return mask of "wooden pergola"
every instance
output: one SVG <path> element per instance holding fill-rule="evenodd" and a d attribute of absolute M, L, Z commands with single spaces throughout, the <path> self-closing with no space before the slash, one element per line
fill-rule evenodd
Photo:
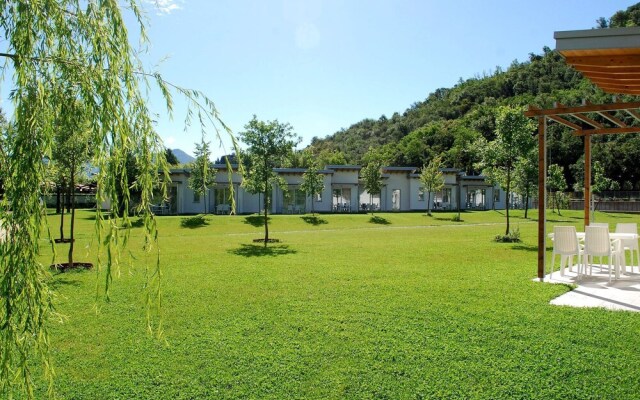
<path fill-rule="evenodd" d="M 546 129 L 548 121 L 553 121 L 571 129 L 574 135 L 583 137 L 585 161 L 584 178 L 584 225 L 590 224 L 591 181 L 591 136 L 607 134 L 640 133 L 640 102 L 617 102 L 596 105 L 584 102 L 581 106 L 567 106 L 556 103 L 552 109 L 540 109 L 532 105 L 524 115 L 538 119 L 538 128 L 537 132 L 539 149 L 538 202 L 539 213 L 538 224 L 538 279 L 544 280 L 546 246 Z M 553 35 L 556 40 L 556 50 L 564 57 L 566 61 L 606 93 L 640 95 L 640 27 L 631 28 L 599 29 L 557 32 Z M 629 123 L 622 120 L 626 116 L 630 118 L 633 122 Z"/>

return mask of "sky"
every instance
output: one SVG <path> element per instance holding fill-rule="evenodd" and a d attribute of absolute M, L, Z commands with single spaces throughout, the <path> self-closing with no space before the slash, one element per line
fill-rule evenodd
<path fill-rule="evenodd" d="M 143 58 L 148 68 L 159 71 L 168 81 L 183 87 L 199 89 L 214 101 L 223 121 L 236 133 L 241 132 L 254 114 L 261 120 L 275 120 L 289 123 L 303 140 L 298 149 L 307 146 L 314 136 L 323 138 L 366 118 L 377 118 L 403 112 L 414 103 L 423 100 L 437 88 L 454 86 L 458 81 L 491 73 L 498 66 L 505 69 L 515 60 L 526 61 L 530 53 L 541 53 L 544 45 L 555 49 L 554 31 L 589 29 L 595 27 L 597 18 L 609 16 L 632 5 L 636 1 L 600 0 L 540 0 L 533 2 L 514 0 L 242 0 L 144 0 L 148 19 L 149 51 Z M 162 109 L 159 94 L 151 91 L 151 106 L 159 115 L 157 128 L 168 148 L 179 148 L 191 154 L 202 136 L 197 124 L 184 130 L 185 103 L 176 96 L 175 116 L 171 121 Z M 213 157 L 229 152 L 227 139 L 221 149 L 213 132 L 206 139 L 212 141 Z"/>

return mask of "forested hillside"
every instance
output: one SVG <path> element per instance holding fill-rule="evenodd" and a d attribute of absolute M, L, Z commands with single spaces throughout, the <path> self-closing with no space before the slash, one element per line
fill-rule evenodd
<path fill-rule="evenodd" d="M 534 105 L 544 108 L 552 107 L 554 102 L 575 106 L 584 100 L 596 103 L 605 103 L 613 101 L 612 97 L 599 90 L 572 68 L 568 67 L 558 53 L 546 47 L 538 54 L 531 52 L 527 61 L 515 61 L 505 70 L 498 69 L 489 75 L 462 80 L 452 88 L 439 88 L 424 100 L 415 103 L 402 113 L 395 113 L 389 118 L 383 115 L 378 120 L 366 119 L 323 139 L 314 138 L 308 150 L 321 160 L 331 163 L 338 161 L 364 165 L 372 157 L 382 157 L 387 164 L 401 166 L 421 166 L 437 155 L 442 154 L 445 166 L 459 168 L 471 174 L 478 173 L 474 168 L 479 152 L 474 147 L 481 136 L 491 141 L 494 137 L 495 113 L 499 105 Z M 640 189 L 640 136 L 636 134 L 593 137 L 593 159 L 604 166 L 607 176 L 618 183 L 621 189 Z M 573 137 L 568 129 L 550 123 L 548 149 L 549 163 L 563 166 L 569 185 L 582 179 L 582 139 Z M 640 3 L 616 14 L 609 19 L 599 18 L 596 22 L 599 28 L 640 25 Z M 634 101 L 639 98 L 626 96 L 617 98 L 623 101 Z M 623 120 L 629 117 L 620 115 Z"/>

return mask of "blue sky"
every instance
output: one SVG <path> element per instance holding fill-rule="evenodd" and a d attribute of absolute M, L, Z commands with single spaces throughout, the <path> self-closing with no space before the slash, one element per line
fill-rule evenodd
<path fill-rule="evenodd" d="M 543 46 L 555 47 L 553 31 L 593 28 L 598 17 L 609 17 L 616 11 L 632 5 L 635 1 L 599 0 L 478 1 L 340 0 L 149 0 L 146 6 L 149 20 L 150 53 L 144 57 L 150 68 L 165 58 L 157 67 L 166 79 L 181 86 L 200 89 L 215 101 L 223 120 L 235 132 L 240 132 L 255 113 L 259 119 L 289 122 L 303 139 L 300 148 L 306 146 L 314 136 L 324 137 L 363 119 L 402 112 L 414 102 L 423 100 L 436 88 L 454 86 L 458 81 L 491 72 L 498 66 L 506 69 L 513 60 L 525 61 L 531 52 L 540 53 Z M 200 138 L 199 127 L 183 130 L 184 103 L 177 101 L 174 122 L 162 115 L 157 125 L 167 147 L 180 148 L 190 153 Z M 225 154 L 211 135 L 215 156 Z M 156 94 L 152 93 L 153 106 L 161 113 Z"/>

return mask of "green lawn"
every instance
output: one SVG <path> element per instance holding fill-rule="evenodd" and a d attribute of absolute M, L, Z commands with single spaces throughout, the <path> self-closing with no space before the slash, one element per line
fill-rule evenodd
<path fill-rule="evenodd" d="M 520 228 L 522 244 L 497 244 L 491 239 L 504 231 L 503 211 L 462 213 L 463 222 L 450 222 L 453 213 L 435 213 L 433 219 L 417 213 L 368 215 L 319 215 L 315 221 L 292 215 L 271 216 L 270 232 L 282 242 L 264 251 L 251 240 L 262 236 L 262 228 L 253 216 L 210 216 L 206 226 L 191 228 L 180 225 L 184 217 L 159 217 L 160 246 L 164 275 L 163 317 L 166 341 L 159 341 L 146 333 L 144 305 L 144 262 L 153 263 L 153 257 L 139 253 L 141 227 L 132 231 L 133 266 L 123 265 L 109 303 L 96 299 L 96 272 L 74 272 L 54 275 L 52 281 L 58 292 L 57 309 L 69 318 L 51 330 L 57 393 L 63 399 L 335 398 L 417 399 L 426 398 L 608 398 L 638 398 L 640 387 L 640 314 L 550 306 L 549 300 L 571 289 L 565 286 L 536 283 L 536 223 L 516 211 L 511 224 Z M 77 261 L 94 261 L 93 214 L 83 210 L 78 217 Z M 582 224 L 581 213 L 564 212 L 563 217 L 547 214 L 552 223 Z M 597 221 L 640 221 L 640 215 L 597 213 Z M 57 218 L 52 216 L 52 232 L 57 232 Z M 61 261 L 66 249 L 64 244 L 59 251 Z"/>

